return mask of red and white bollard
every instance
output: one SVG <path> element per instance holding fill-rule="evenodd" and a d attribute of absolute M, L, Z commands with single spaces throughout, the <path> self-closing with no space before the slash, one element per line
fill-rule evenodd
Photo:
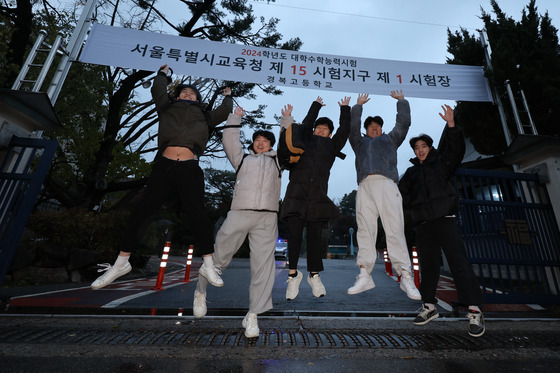
<path fill-rule="evenodd" d="M 389 276 L 393 276 L 392 264 L 389 258 L 387 249 L 385 249 L 384 252 L 385 270 L 387 275 Z"/>
<path fill-rule="evenodd" d="M 193 245 L 189 245 L 188 253 L 187 258 L 186 266 L 185 275 L 183 282 L 190 282 L 190 271 L 192 263 L 193 252 L 194 251 L 193 246 Z"/>
<path fill-rule="evenodd" d="M 420 285 L 419 264 L 419 260 L 416 246 L 412 246 L 412 260 L 415 285 L 418 289 Z"/>
<path fill-rule="evenodd" d="M 151 289 L 156 291 L 163 290 L 162 284 L 164 279 L 165 271 L 170 250 L 171 242 L 169 239 L 169 232 L 167 232 L 167 239 L 165 243 L 161 261 L 160 263 L 160 267 L 155 287 Z"/>

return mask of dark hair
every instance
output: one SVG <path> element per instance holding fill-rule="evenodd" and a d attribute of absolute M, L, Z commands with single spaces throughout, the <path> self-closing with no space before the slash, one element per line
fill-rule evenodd
<path fill-rule="evenodd" d="M 374 122 L 378 124 L 382 127 L 384 122 L 383 123 L 383 119 L 379 116 L 375 116 L 373 117 L 369 116 L 365 119 L 364 124 L 364 129 L 368 130 L 367 129 L 372 122 Z"/>
<path fill-rule="evenodd" d="M 417 136 L 412 138 L 409 142 L 413 150 L 415 146 L 415 145 L 417 141 L 423 141 L 431 148 L 433 143 L 433 139 L 428 135 L 425 134 L 421 134 Z"/>
<path fill-rule="evenodd" d="M 200 93 L 196 86 L 188 84 L 180 84 L 175 88 L 174 95 L 174 99 L 178 99 L 182 90 L 187 88 L 191 89 L 195 92 L 196 96 L 198 102 L 202 102 L 202 98 Z"/>
<path fill-rule="evenodd" d="M 332 120 L 326 117 L 321 117 L 317 119 L 314 124 L 314 129 L 319 125 L 327 125 L 331 134 L 334 130 L 334 126 Z"/>
<path fill-rule="evenodd" d="M 252 137 L 253 141 L 254 142 L 258 136 L 261 136 L 269 140 L 270 142 L 271 147 L 274 146 L 275 142 L 275 136 L 272 132 L 263 130 L 259 130 L 254 132 Z"/>

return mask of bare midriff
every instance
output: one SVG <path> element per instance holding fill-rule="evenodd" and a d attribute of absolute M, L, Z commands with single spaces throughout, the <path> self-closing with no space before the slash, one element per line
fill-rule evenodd
<path fill-rule="evenodd" d="M 163 155 L 164 157 L 173 160 L 187 160 L 196 159 L 195 155 L 189 148 L 176 146 L 169 146 L 164 150 Z"/>

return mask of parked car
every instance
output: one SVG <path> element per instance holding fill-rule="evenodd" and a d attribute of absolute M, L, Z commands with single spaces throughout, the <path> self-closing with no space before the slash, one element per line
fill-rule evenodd
<path fill-rule="evenodd" d="M 278 260 L 283 260 L 288 261 L 288 257 L 287 240 L 283 239 L 278 239 L 276 244 L 275 253 L 275 259 Z"/>

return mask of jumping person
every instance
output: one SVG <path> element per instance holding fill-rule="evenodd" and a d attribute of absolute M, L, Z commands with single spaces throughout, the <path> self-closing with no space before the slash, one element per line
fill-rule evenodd
<path fill-rule="evenodd" d="M 424 325 L 439 316 L 436 307 L 437 300 L 435 296 L 440 274 L 440 259 L 442 249 L 449 264 L 456 286 L 460 303 L 468 307 L 469 328 L 467 333 L 474 337 L 481 337 L 485 333 L 484 318 L 480 308 L 483 299 L 474 271 L 467 257 L 464 243 L 459 233 L 456 216 L 459 210 L 458 196 L 451 179 L 454 172 L 461 163 L 465 152 L 465 143 L 461 130 L 455 126 L 452 108 L 448 105 L 442 106 L 444 113 L 439 115 L 447 122 L 440 141 L 440 151 L 432 147 L 433 141 L 430 136 L 422 134 L 409 140 L 416 157 L 411 160 L 412 165 L 405 173 L 398 184 L 403 197 L 404 207 L 416 227 L 415 242 L 418 249 L 421 277 L 420 292 L 424 303 L 421 312 L 413 321 L 415 325 Z"/>
<path fill-rule="evenodd" d="M 229 115 L 223 134 L 223 144 L 227 157 L 237 173 L 231 209 L 217 234 L 213 256 L 214 265 L 221 271 L 226 268 L 248 235 L 250 252 L 251 283 L 249 288 L 250 300 L 249 310 L 242 322 L 247 338 L 259 337 L 257 315 L 272 308 L 272 292 L 275 276 L 275 261 L 274 257 L 275 245 L 278 233 L 277 220 L 281 187 L 281 175 L 280 166 L 274 150 L 275 137 L 272 132 L 261 130 L 254 132 L 248 154 L 244 152 L 240 139 L 240 122 L 245 112 L 242 107 L 237 107 L 233 114 Z M 194 296 L 193 311 L 194 318 L 200 318 L 207 314 L 206 293 L 208 281 L 204 276 L 200 276 Z"/>
<path fill-rule="evenodd" d="M 298 294 L 301 281 L 303 277 L 301 272 L 297 270 L 301 247 L 304 227 L 307 227 L 307 269 L 309 273 L 307 280 L 315 297 L 321 297 L 326 294 L 326 290 L 320 279 L 319 272 L 323 271 L 322 254 L 322 229 L 330 219 L 335 219 L 339 214 L 339 210 L 329 198 L 327 194 L 330 170 L 336 158 L 346 143 L 350 129 L 350 97 L 346 97 L 339 102 L 340 110 L 339 128 L 333 136 L 334 126 L 332 120 L 326 117 L 316 119 L 321 108 L 324 104 L 322 98 L 318 97 L 312 104 L 302 124 L 307 127 L 307 134 L 302 140 L 305 145 L 305 151 L 301 156 L 299 161 L 290 170 L 290 179 L 282 206 L 280 218 L 286 222 L 287 226 L 289 273 L 287 282 L 286 299 L 293 300 Z M 292 116 L 284 116 L 281 124 L 286 129 L 293 121 Z"/>
<path fill-rule="evenodd" d="M 114 264 L 103 264 L 105 272 L 90 285 L 92 289 L 97 290 L 110 284 L 116 279 L 132 271 L 129 258 L 134 249 L 139 243 L 150 222 L 163 203 L 172 195 L 179 196 L 182 214 L 195 236 L 204 260 L 199 272 L 215 286 L 223 286 L 223 282 L 212 262 L 213 242 L 213 227 L 205 212 L 203 203 L 204 187 L 204 176 L 198 160 L 205 148 L 208 140 L 209 130 L 225 120 L 233 107 L 230 88 L 225 88 L 222 94 L 224 98 L 222 104 L 212 111 L 205 112 L 206 104 L 201 102 L 201 95 L 195 86 L 182 84 L 176 87 L 173 97 L 169 97 L 167 90 L 168 81 L 167 76 L 169 65 L 162 65 L 154 79 L 151 92 L 159 118 L 158 143 L 159 151 L 152 168 L 151 174 L 145 191 L 131 214 L 121 238 L 119 246 L 121 250 Z"/>
<path fill-rule="evenodd" d="M 360 271 L 353 286 L 348 289 L 347 294 L 357 294 L 375 287 L 371 274 L 377 258 L 376 243 L 378 228 L 378 218 L 380 217 L 385 231 L 388 254 L 392 264 L 401 278 L 400 287 L 411 299 L 420 300 L 421 296 L 415 286 L 411 272 L 411 263 L 404 232 L 404 218 L 401 195 L 398 189 L 397 150 L 405 138 L 411 124 L 410 107 L 408 102 L 401 91 L 391 91 L 391 97 L 397 99 L 397 113 L 395 126 L 388 134 L 382 131 L 383 119 L 378 116 L 366 118 L 364 122 L 365 136 L 360 135 L 362 105 L 369 101 L 368 94 L 360 94 L 351 112 L 352 124 L 349 141 L 356 155 L 356 164 L 358 187 L 356 203 L 357 237 L 359 248 L 356 261 Z"/>

